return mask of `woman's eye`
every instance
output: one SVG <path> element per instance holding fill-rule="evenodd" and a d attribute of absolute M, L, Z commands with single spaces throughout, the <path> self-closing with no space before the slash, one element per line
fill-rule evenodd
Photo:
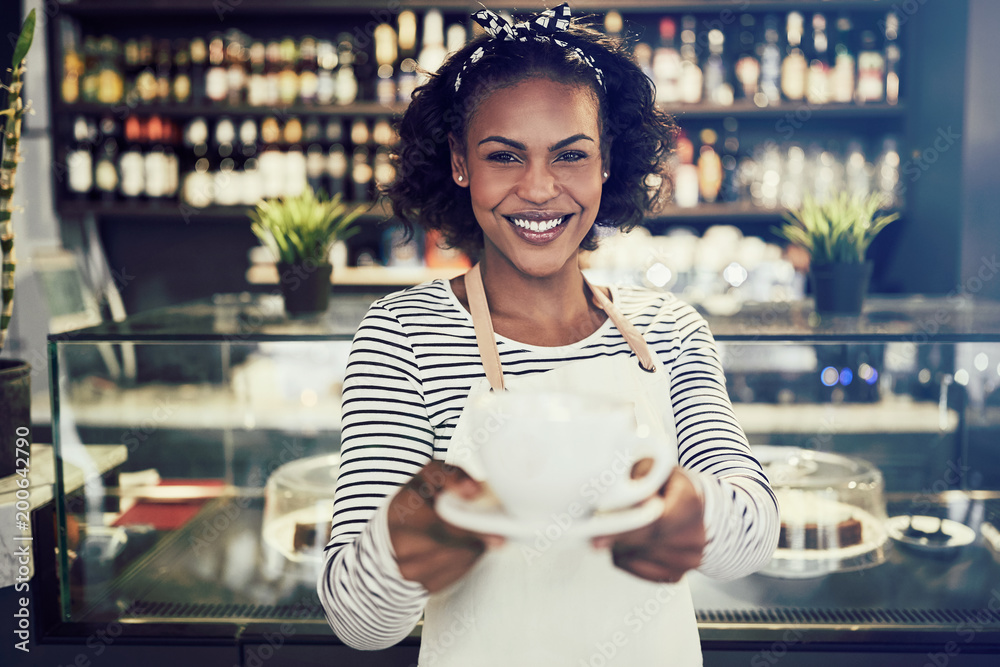
<path fill-rule="evenodd" d="M 562 154 L 557 158 L 562 161 L 575 162 L 587 158 L 587 154 L 580 151 L 569 151 Z"/>
<path fill-rule="evenodd" d="M 506 163 L 513 162 L 517 161 L 517 157 L 511 153 L 507 152 L 496 152 L 487 156 L 487 160 Z"/>

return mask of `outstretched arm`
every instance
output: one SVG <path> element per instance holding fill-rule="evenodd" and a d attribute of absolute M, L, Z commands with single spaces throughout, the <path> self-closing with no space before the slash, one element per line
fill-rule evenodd
<path fill-rule="evenodd" d="M 344 384 L 340 469 L 335 498 L 332 530 L 317 591 L 328 621 L 341 640 L 357 649 L 379 649 L 393 645 L 408 635 L 421 617 L 428 592 L 419 584 L 405 579 L 398 568 L 390 536 L 388 514 L 390 497 L 432 459 L 433 435 L 426 411 L 416 359 L 400 324 L 389 311 L 376 305 L 367 313 L 354 339 Z"/>

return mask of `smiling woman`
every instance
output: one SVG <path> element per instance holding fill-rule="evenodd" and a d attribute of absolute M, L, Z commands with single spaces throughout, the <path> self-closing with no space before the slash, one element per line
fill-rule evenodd
<path fill-rule="evenodd" d="M 467 131 L 487 99 L 498 93 L 500 104 L 519 112 L 509 94 L 512 88 L 532 77 L 579 88 L 591 97 L 587 104 L 597 113 L 597 135 L 589 135 L 597 143 L 586 152 L 599 151 L 603 168 L 608 174 L 595 224 L 626 229 L 640 223 L 646 214 L 666 201 L 669 191 L 669 178 L 646 181 L 649 174 L 665 175 L 665 160 L 672 150 L 677 129 L 672 119 L 656 108 L 652 83 L 634 63 L 624 43 L 561 16 L 544 26 L 544 17 L 518 26 L 505 26 L 480 12 L 476 19 L 490 31 L 454 54 L 415 95 L 398 127 L 400 139 L 396 154 L 398 179 L 385 189 L 395 215 L 406 223 L 440 230 L 448 242 L 476 258 L 482 246 L 482 234 L 472 213 L 472 203 L 461 182 L 455 183 L 449 165 L 455 144 L 474 149 L 479 148 L 468 140 Z M 544 115 L 553 121 L 574 106 L 567 97 L 555 99 L 559 113 Z M 583 243 L 586 250 L 596 247 L 592 232 Z M 560 132 L 559 140 L 569 138 L 574 132 Z"/>
<path fill-rule="evenodd" d="M 538 76 L 485 98 L 468 127 L 465 140 L 452 139 L 452 174 L 457 184 L 468 188 L 473 213 L 485 238 L 481 261 L 493 267 L 501 258 L 523 273 L 539 277 L 552 274 L 573 258 L 594 224 L 601 202 L 604 166 L 601 154 L 597 99 L 588 87 L 563 84 Z"/>
<path fill-rule="evenodd" d="M 655 109 L 653 87 L 619 42 L 573 22 L 565 5 L 513 26 L 486 9 L 473 15 L 487 32 L 451 57 L 414 96 L 399 125 L 398 180 L 385 190 L 397 215 L 408 223 L 441 231 L 446 240 L 478 259 L 471 271 L 450 281 L 436 280 L 388 296 L 373 304 L 355 336 L 344 385 L 341 462 L 330 543 L 318 589 L 329 622 L 343 641 L 359 649 L 385 648 L 405 638 L 423 615 L 420 665 L 455 666 L 593 664 L 650 665 L 664 661 L 684 667 L 701 665 L 700 643 L 685 572 L 694 569 L 718 579 L 748 575 L 769 560 L 778 539 L 777 504 L 735 418 L 712 336 L 698 312 L 669 295 L 630 287 L 589 285 L 579 266 L 580 250 L 596 246 L 595 226 L 631 228 L 664 197 L 663 161 L 673 145 L 674 124 Z M 486 396 L 507 390 L 535 409 L 530 419 L 501 413 L 487 433 L 478 421 Z M 609 499 L 624 485 L 640 490 L 640 503 L 623 508 Z M 635 630 L 632 610 L 651 608 L 657 609 Z M 641 451 L 621 466 L 621 451 Z M 596 405 L 604 408 L 574 409 L 542 406 Z M 533 507 L 531 498 L 547 498 L 545 508 Z M 491 462 L 478 450 L 488 439 Z"/>

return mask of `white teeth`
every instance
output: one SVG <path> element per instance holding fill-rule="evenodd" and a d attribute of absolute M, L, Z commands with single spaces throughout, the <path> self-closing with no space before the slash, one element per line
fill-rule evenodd
<path fill-rule="evenodd" d="M 517 226 L 536 232 L 542 232 L 547 231 L 559 225 L 564 220 L 564 216 L 550 220 L 544 221 L 531 221 L 522 219 L 512 218 L 511 219 Z"/>

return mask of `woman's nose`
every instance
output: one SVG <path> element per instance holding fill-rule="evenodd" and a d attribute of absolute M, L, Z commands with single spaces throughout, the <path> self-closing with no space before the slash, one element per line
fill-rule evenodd
<path fill-rule="evenodd" d="M 549 165 L 544 162 L 534 161 L 527 165 L 518 184 L 517 192 L 518 196 L 526 201 L 539 204 L 550 200 L 558 194 L 558 189 L 556 179 Z"/>

